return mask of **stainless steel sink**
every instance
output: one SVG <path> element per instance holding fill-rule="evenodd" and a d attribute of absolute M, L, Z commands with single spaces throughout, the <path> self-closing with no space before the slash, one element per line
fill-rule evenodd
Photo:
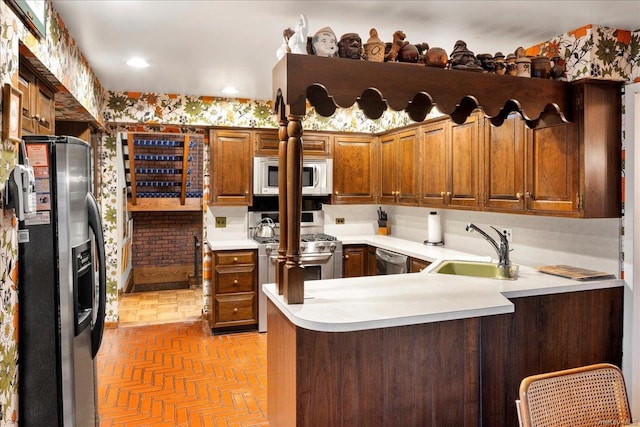
<path fill-rule="evenodd" d="M 442 262 L 430 272 L 433 273 L 455 275 L 476 277 L 500 279 L 505 280 L 517 280 L 518 266 L 516 265 L 512 265 L 507 272 L 500 268 L 496 264 L 488 262 L 466 261 L 447 260 Z"/>

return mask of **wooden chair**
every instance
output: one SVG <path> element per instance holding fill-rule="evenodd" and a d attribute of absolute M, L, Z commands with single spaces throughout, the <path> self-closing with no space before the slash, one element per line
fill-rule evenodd
<path fill-rule="evenodd" d="M 521 427 L 569 427 L 620 426 L 631 423 L 631 415 L 623 376 L 621 371 L 617 366 L 603 363 L 526 377 L 521 383 L 519 393 L 520 399 L 516 402 Z"/>

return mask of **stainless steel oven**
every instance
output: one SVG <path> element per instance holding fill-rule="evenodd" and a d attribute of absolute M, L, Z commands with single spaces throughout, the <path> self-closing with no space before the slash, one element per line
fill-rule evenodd
<path fill-rule="evenodd" d="M 342 242 L 337 240 L 334 236 L 324 234 L 324 217 L 322 211 L 303 211 L 302 216 L 301 227 L 300 262 L 304 267 L 305 281 L 333 279 L 342 277 L 343 269 L 343 255 Z M 262 290 L 262 284 L 275 282 L 275 266 L 279 242 L 279 224 L 277 212 L 249 212 L 249 235 L 259 243 L 258 248 L 259 319 L 259 332 L 267 331 L 266 296 Z M 276 236 L 272 238 L 265 238 L 253 237 L 252 228 L 266 217 L 271 218 L 276 225 Z"/>

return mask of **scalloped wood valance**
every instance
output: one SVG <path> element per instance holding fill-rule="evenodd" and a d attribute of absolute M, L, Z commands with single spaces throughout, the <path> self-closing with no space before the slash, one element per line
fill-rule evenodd
<path fill-rule="evenodd" d="M 329 117 L 334 113 L 337 107 L 348 108 L 357 103 L 366 116 L 372 119 L 378 119 L 388 107 L 399 112 L 405 110 L 410 118 L 417 122 L 423 121 L 433 107 L 448 115 L 457 123 L 463 123 L 473 110 L 480 107 L 494 125 L 500 125 L 510 113 L 518 111 L 531 128 L 571 121 L 572 113 L 572 96 L 571 85 L 567 82 L 425 67 L 420 64 L 398 63 L 380 63 L 350 59 L 321 57 L 310 55 L 286 54 L 273 69 L 274 110 L 281 115 L 291 114 L 306 116 L 307 98 L 320 116 Z"/>
<path fill-rule="evenodd" d="M 273 69 L 273 89 L 274 111 L 279 120 L 279 197 L 280 235 L 276 268 L 276 289 L 287 304 L 304 304 L 304 269 L 300 263 L 300 223 L 302 203 L 301 188 L 303 119 L 307 112 L 307 99 L 321 116 L 330 117 L 338 107 L 348 108 L 357 103 L 368 118 L 378 119 L 387 108 L 407 112 L 414 121 L 422 122 L 434 106 L 457 123 L 464 123 L 473 110 L 480 107 L 494 125 L 500 125 L 510 113 L 518 111 L 531 128 L 571 121 L 573 104 L 572 86 L 566 82 L 431 68 L 422 65 L 401 63 L 378 63 L 348 59 L 319 57 L 311 55 L 286 54 Z"/>

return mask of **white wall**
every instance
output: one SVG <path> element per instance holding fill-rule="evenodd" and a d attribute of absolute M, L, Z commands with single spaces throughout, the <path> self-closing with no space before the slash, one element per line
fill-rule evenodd
<path fill-rule="evenodd" d="M 465 231 L 466 224 L 472 222 L 486 231 L 491 235 L 496 233 L 489 226 L 512 228 L 513 234 L 511 260 L 516 263 L 533 266 L 553 264 L 566 264 L 609 272 L 615 275 L 619 274 L 620 226 L 620 219 L 574 219 L 480 212 L 448 210 L 437 210 L 442 219 L 445 247 L 475 254 L 497 256 L 486 241 L 477 235 Z M 375 232 L 378 206 L 362 205 L 325 205 L 325 232 L 341 235 L 365 234 L 364 231 Z M 434 209 L 393 206 L 382 206 L 389 216 L 392 236 L 422 243 L 428 236 L 427 225 L 429 212 Z M 335 217 L 345 217 L 345 225 L 335 225 Z"/>
<path fill-rule="evenodd" d="M 216 241 L 233 240 L 247 238 L 248 234 L 247 215 L 248 210 L 247 207 L 208 207 L 206 214 L 205 212 L 206 234 L 204 240 L 211 243 Z M 215 217 L 226 217 L 226 228 L 215 228 Z"/>

